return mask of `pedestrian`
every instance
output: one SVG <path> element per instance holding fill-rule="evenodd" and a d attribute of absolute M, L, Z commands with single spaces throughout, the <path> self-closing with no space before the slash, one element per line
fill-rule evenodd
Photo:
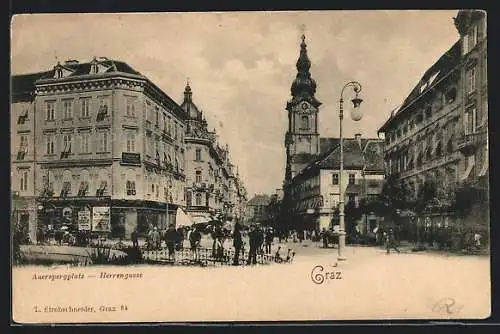
<path fill-rule="evenodd" d="M 175 262 L 175 247 L 177 240 L 177 233 L 174 227 L 170 225 L 165 235 L 165 240 L 168 251 L 168 257 L 169 259 L 173 259 Z"/>
<path fill-rule="evenodd" d="M 188 236 L 194 261 L 198 261 L 199 260 L 198 247 L 200 245 L 201 239 L 201 234 L 197 228 L 195 226 L 194 230 L 193 230 L 188 233 L 189 237 Z"/>
<path fill-rule="evenodd" d="M 241 228 L 240 223 L 236 222 L 234 227 L 233 236 L 233 245 L 235 249 L 235 252 L 233 260 L 233 265 L 239 265 L 239 257 L 243 244 L 243 242 L 241 232 Z"/>
<path fill-rule="evenodd" d="M 271 247 L 274 237 L 274 236 L 271 229 L 269 227 L 268 229 L 265 236 L 265 250 L 267 254 L 270 254 L 271 252 Z"/>
<path fill-rule="evenodd" d="M 282 259 L 280 254 L 281 246 L 278 246 L 278 248 L 276 252 L 275 253 L 274 261 L 278 263 L 282 262 Z"/>
<path fill-rule="evenodd" d="M 323 228 L 321 232 L 321 236 L 323 243 L 323 248 L 327 248 L 329 247 L 328 240 L 328 234 L 325 228 Z"/>
<path fill-rule="evenodd" d="M 386 232 L 386 254 L 390 254 L 390 250 L 393 249 L 400 253 L 400 251 L 397 247 L 396 244 L 393 229 L 392 231 L 392 227 L 387 234 Z"/>
<path fill-rule="evenodd" d="M 247 264 L 256 264 L 256 258 L 258 247 L 259 247 L 258 242 L 258 232 L 255 226 L 252 226 L 250 231 L 249 234 L 249 244 L 250 248 L 249 253 Z"/>
<path fill-rule="evenodd" d="M 132 244 L 134 248 L 139 248 L 138 239 L 138 233 L 137 229 L 134 229 L 132 233 L 131 234 L 131 238 Z"/>
<path fill-rule="evenodd" d="M 481 249 L 481 235 L 477 232 L 476 231 L 473 238 L 474 240 L 474 245 L 477 250 Z"/>

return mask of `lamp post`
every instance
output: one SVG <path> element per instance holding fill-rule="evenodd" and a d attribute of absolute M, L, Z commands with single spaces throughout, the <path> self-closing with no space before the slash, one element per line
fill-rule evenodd
<path fill-rule="evenodd" d="M 351 81 L 344 85 L 341 92 L 339 103 L 339 113 L 340 127 L 339 131 L 340 139 L 340 165 L 339 182 L 340 188 L 339 211 L 339 236 L 338 259 L 339 261 L 346 260 L 346 258 L 342 253 L 345 247 L 345 242 L 346 234 L 345 230 L 344 213 L 344 190 L 342 182 L 343 171 L 344 167 L 343 154 L 343 136 L 342 132 L 343 110 L 343 96 L 344 90 L 348 87 L 352 87 L 355 94 L 355 98 L 351 100 L 353 104 L 353 108 L 351 112 L 351 118 L 355 121 L 359 121 L 362 117 L 359 109 L 360 105 L 363 100 L 357 96 L 362 89 L 361 84 L 355 81 Z"/>

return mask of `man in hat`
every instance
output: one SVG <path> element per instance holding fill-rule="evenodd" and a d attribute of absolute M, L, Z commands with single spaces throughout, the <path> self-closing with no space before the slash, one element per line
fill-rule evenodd
<path fill-rule="evenodd" d="M 237 221 L 234 226 L 233 237 L 233 244 L 235 251 L 233 262 L 233 265 L 239 265 L 239 257 L 243 244 L 243 242 L 241 232 L 241 227 L 240 225 Z"/>
<path fill-rule="evenodd" d="M 247 264 L 256 264 L 256 260 L 257 250 L 259 246 L 258 241 L 259 243 L 258 233 L 257 229 L 255 225 L 252 225 L 249 234 L 248 233 L 249 239 L 249 243 L 250 247 L 248 259 Z"/>

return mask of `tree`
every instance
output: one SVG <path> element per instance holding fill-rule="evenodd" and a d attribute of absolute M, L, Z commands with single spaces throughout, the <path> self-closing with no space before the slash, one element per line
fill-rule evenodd
<path fill-rule="evenodd" d="M 419 195 L 418 195 L 415 208 L 417 213 L 422 213 L 429 210 L 429 206 L 434 206 L 438 205 L 437 194 L 438 194 L 437 187 L 437 183 L 433 178 L 429 178 L 424 181 L 421 189 L 419 191 Z"/>
<path fill-rule="evenodd" d="M 459 218 L 464 218 L 474 213 L 474 208 L 480 206 L 485 206 L 485 208 L 489 207 L 488 194 L 486 190 L 478 187 L 469 182 L 464 182 L 457 187 L 454 193 L 454 196 L 452 200 L 451 208 Z M 490 210 L 477 210 L 481 212 L 485 211 L 488 212 Z"/>
<path fill-rule="evenodd" d="M 386 180 L 383 186 L 379 199 L 375 201 L 372 205 L 377 208 L 380 214 L 384 216 L 393 218 L 397 216 L 399 211 L 410 209 L 413 207 L 411 191 L 406 182 L 401 181 L 398 174 L 391 174 Z"/>

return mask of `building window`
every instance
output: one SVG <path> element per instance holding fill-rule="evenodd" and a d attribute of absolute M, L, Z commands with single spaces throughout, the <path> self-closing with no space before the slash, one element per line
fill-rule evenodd
<path fill-rule="evenodd" d="M 50 102 L 46 102 L 46 120 L 51 121 L 55 120 L 55 101 L 48 101 Z"/>
<path fill-rule="evenodd" d="M 177 139 L 178 135 L 178 130 L 177 123 L 175 123 L 174 126 L 174 139 Z"/>
<path fill-rule="evenodd" d="M 172 118 L 168 117 L 168 125 L 167 132 L 170 136 L 171 132 L 171 119 Z"/>
<path fill-rule="evenodd" d="M 90 138 L 90 133 L 82 133 L 81 136 L 81 153 L 89 153 L 90 151 L 90 144 L 89 146 Z"/>
<path fill-rule="evenodd" d="M 439 141 L 436 147 L 435 154 L 436 157 L 438 157 L 442 155 L 442 146 L 441 141 Z"/>
<path fill-rule="evenodd" d="M 108 148 L 108 132 L 100 132 L 99 135 L 99 152 L 107 152 Z"/>
<path fill-rule="evenodd" d="M 20 138 L 20 145 L 19 150 L 17 156 L 17 160 L 24 160 L 24 159 L 28 152 L 28 137 L 25 135 L 21 135 Z"/>
<path fill-rule="evenodd" d="M 158 199 L 159 195 L 159 185 L 156 185 L 156 196 Z"/>
<path fill-rule="evenodd" d="M 333 174 L 332 175 L 332 184 L 334 185 L 338 185 L 339 183 L 339 174 L 335 173 Z"/>
<path fill-rule="evenodd" d="M 108 111 L 109 107 L 107 103 L 107 99 L 103 98 L 100 99 L 100 104 L 96 119 L 97 122 L 103 121 L 105 119 L 109 116 L 108 113 Z"/>
<path fill-rule="evenodd" d="M 46 155 L 47 153 L 49 155 L 54 154 L 54 135 L 50 134 L 46 136 Z"/>
<path fill-rule="evenodd" d="M 349 179 L 348 183 L 351 184 L 355 184 L 355 174 L 349 174 Z"/>
<path fill-rule="evenodd" d="M 28 118 L 28 113 L 29 115 L 28 109 L 24 110 L 21 114 L 22 115 L 19 115 L 17 124 L 20 125 L 25 124 L 25 123 Z"/>
<path fill-rule="evenodd" d="M 127 195 L 136 195 L 135 181 L 127 181 L 126 184 L 126 189 Z"/>
<path fill-rule="evenodd" d="M 81 101 L 81 118 L 89 118 L 90 116 L 89 108 L 90 106 L 90 99 L 88 98 L 82 98 Z"/>
<path fill-rule="evenodd" d="M 478 26 L 476 25 L 474 25 L 468 35 L 468 49 L 467 51 L 469 52 L 476 46 L 478 37 Z"/>
<path fill-rule="evenodd" d="M 464 115 L 464 134 L 467 135 L 474 133 L 476 128 L 476 123 L 477 125 L 476 119 L 477 115 L 475 106 L 466 110 L 466 111 Z"/>
<path fill-rule="evenodd" d="M 89 185 L 90 184 L 86 181 L 82 181 L 80 184 L 80 186 L 78 192 L 78 196 L 83 197 L 84 195 L 85 197 L 88 191 Z"/>
<path fill-rule="evenodd" d="M 197 161 L 201 161 L 201 150 L 200 148 L 196 148 L 196 152 L 195 150 L 196 154 L 195 159 Z"/>
<path fill-rule="evenodd" d="M 209 207 L 209 195 L 210 194 L 206 193 L 205 202 L 205 206 L 208 207 Z"/>
<path fill-rule="evenodd" d="M 135 152 L 135 133 L 128 133 L 127 135 L 127 139 L 126 143 L 127 147 L 127 152 Z"/>
<path fill-rule="evenodd" d="M 103 180 L 100 184 L 96 192 L 96 196 L 99 197 L 101 197 L 105 195 L 107 188 L 107 181 Z"/>
<path fill-rule="evenodd" d="M 447 103 L 451 103 L 455 101 L 457 93 L 457 91 L 455 87 L 452 87 L 448 89 L 445 94 L 445 99 Z"/>
<path fill-rule="evenodd" d="M 305 115 L 301 117 L 301 128 L 304 129 L 309 129 L 309 120 L 308 116 L 305 116 Z"/>
<path fill-rule="evenodd" d="M 71 100 L 64 100 L 63 103 L 63 118 L 66 120 L 71 120 L 73 117 L 73 104 Z"/>
<path fill-rule="evenodd" d="M 196 181 L 194 182 L 199 183 L 203 182 L 202 181 L 202 172 L 198 170 L 197 172 L 196 170 L 196 179 L 195 179 Z"/>
<path fill-rule="evenodd" d="M 126 115 L 130 117 L 135 117 L 135 102 L 133 98 L 128 98 L 126 102 Z"/>
<path fill-rule="evenodd" d="M 159 127 L 159 120 L 160 116 L 159 118 L 160 113 L 158 107 L 156 107 L 155 110 L 155 126 L 158 127 Z"/>
<path fill-rule="evenodd" d="M 195 202 L 196 206 L 201 206 L 202 204 L 202 198 L 201 193 L 196 193 L 195 198 Z"/>
<path fill-rule="evenodd" d="M 433 106 L 429 105 L 427 107 L 426 105 L 425 112 L 425 118 L 427 119 L 431 118 L 432 114 L 432 107 Z"/>
<path fill-rule="evenodd" d="M 475 65 L 467 70 L 466 76 L 467 84 L 467 93 L 469 94 L 475 91 L 476 87 L 476 74 Z"/>
<path fill-rule="evenodd" d="M 68 158 L 72 151 L 72 137 L 70 134 L 66 134 L 64 135 L 63 136 L 63 150 L 61 153 L 61 159 Z"/>
<path fill-rule="evenodd" d="M 24 191 L 23 192 L 28 190 L 28 171 L 24 170 L 22 170 L 20 178 L 20 191 Z"/>
<path fill-rule="evenodd" d="M 64 198 L 70 195 L 71 193 L 71 182 L 67 181 L 65 182 L 64 182 L 61 190 L 60 197 L 63 198 Z"/>
<path fill-rule="evenodd" d="M 186 202 L 187 206 L 191 206 L 192 204 L 192 195 L 191 191 L 187 191 L 186 194 Z"/>
<path fill-rule="evenodd" d="M 166 132 L 167 132 L 167 117 L 164 113 L 163 115 L 163 131 Z"/>

